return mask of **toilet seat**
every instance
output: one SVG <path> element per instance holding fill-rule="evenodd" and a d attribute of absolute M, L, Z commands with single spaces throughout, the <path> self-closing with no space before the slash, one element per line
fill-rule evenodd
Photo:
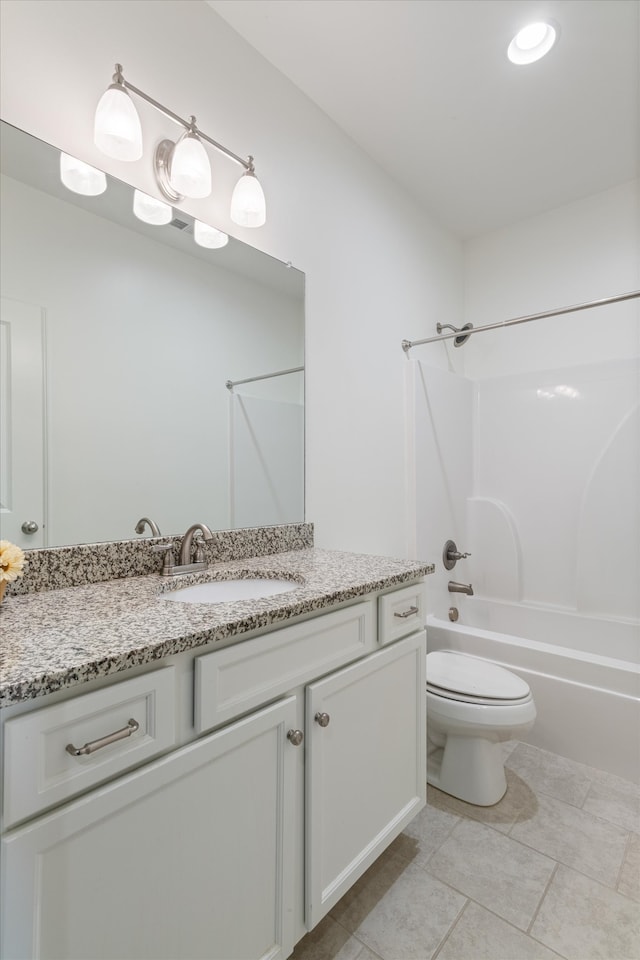
<path fill-rule="evenodd" d="M 438 651 L 427 654 L 427 693 L 446 699 L 481 705 L 508 706 L 526 703 L 531 700 L 531 692 L 527 683 L 506 669 L 471 656 L 452 651 Z"/>

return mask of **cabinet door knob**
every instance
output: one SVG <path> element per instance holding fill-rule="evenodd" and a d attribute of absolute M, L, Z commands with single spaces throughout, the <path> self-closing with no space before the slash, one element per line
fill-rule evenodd
<path fill-rule="evenodd" d="M 303 743 L 304 735 L 301 730 L 296 730 L 292 729 L 287 732 L 287 739 L 295 746 L 299 746 Z"/>
<path fill-rule="evenodd" d="M 316 713 L 314 718 L 317 723 L 323 728 L 328 726 L 330 722 L 330 714 L 323 712 Z"/>

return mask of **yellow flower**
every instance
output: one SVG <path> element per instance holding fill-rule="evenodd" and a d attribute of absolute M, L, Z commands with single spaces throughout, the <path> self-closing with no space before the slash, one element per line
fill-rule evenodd
<path fill-rule="evenodd" d="M 23 567 L 25 560 L 24 552 L 17 546 L 5 540 L 0 540 L 0 582 L 5 581 L 12 581 L 23 575 Z"/>

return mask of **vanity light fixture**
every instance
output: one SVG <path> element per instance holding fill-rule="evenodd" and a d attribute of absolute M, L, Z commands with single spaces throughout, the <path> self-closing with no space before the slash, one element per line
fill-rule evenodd
<path fill-rule="evenodd" d="M 60 175 L 63 185 L 75 193 L 88 196 L 96 196 L 102 194 L 107 188 L 106 174 L 96 168 L 61 151 L 60 158 Z"/>
<path fill-rule="evenodd" d="M 255 174 L 253 163 L 253 157 L 248 156 L 249 167 L 237 182 L 232 195 L 231 206 L 231 219 L 236 223 L 243 226 L 254 227 L 262 226 L 266 219 L 266 203 L 262 188 Z"/>
<path fill-rule="evenodd" d="M 102 96 L 96 109 L 94 129 L 94 140 L 99 149 L 108 156 L 118 160 L 133 161 L 140 159 L 143 153 L 143 145 L 141 123 L 135 106 L 126 88 L 121 66 L 117 64 L 112 83 Z"/>
<path fill-rule="evenodd" d="M 171 150 L 168 169 L 170 186 L 176 194 L 192 198 L 204 198 L 209 196 L 212 188 L 211 179 L 211 168 L 208 156 L 201 140 L 198 135 L 195 123 L 195 117 L 190 116 L 190 129 L 175 143 Z"/>
<path fill-rule="evenodd" d="M 220 249 L 228 244 L 229 238 L 227 234 L 207 224 L 195 219 L 194 224 L 194 240 L 200 246 L 211 249 Z"/>
<path fill-rule="evenodd" d="M 134 190 L 133 211 L 136 217 L 143 222 L 153 225 L 162 225 L 167 224 L 173 219 L 173 211 L 171 206 L 136 189 Z"/>
<path fill-rule="evenodd" d="M 519 31 L 509 45 L 507 53 L 509 60 L 516 65 L 527 65 L 540 59 L 548 53 L 556 42 L 558 31 L 557 27 L 548 22 L 537 22 L 526 26 Z"/>
<path fill-rule="evenodd" d="M 234 191 L 230 214 L 232 221 L 242 226 L 259 227 L 266 222 L 266 205 L 263 191 L 255 174 L 253 156 L 243 159 L 198 129 L 194 115 L 185 120 L 124 79 L 121 64 L 116 64 L 112 83 L 101 99 L 96 110 L 94 137 L 96 145 L 108 156 L 122 160 L 138 160 L 142 154 L 142 136 L 140 122 L 130 94 L 135 94 L 184 128 L 185 132 L 177 142 L 162 140 L 155 151 L 154 162 L 156 179 L 161 192 L 173 204 L 186 197 L 198 199 L 206 197 L 211 193 L 211 168 L 204 141 L 245 169 Z"/>

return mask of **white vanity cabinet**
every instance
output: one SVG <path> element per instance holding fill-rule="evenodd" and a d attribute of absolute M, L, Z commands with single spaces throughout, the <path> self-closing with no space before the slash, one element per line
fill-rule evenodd
<path fill-rule="evenodd" d="M 286 738 L 296 719 L 295 700 L 290 696 L 54 811 L 5 836 L 2 851 L 3 889 L 2 960 L 25 958 L 58 958 L 62 960 L 177 960 L 251 958 L 286 960 L 293 948 L 293 883 L 294 749 Z"/>
<path fill-rule="evenodd" d="M 422 622 L 400 609 L 392 628 L 405 636 L 390 639 L 384 626 L 378 631 L 379 611 L 389 604 L 388 594 L 347 606 L 195 658 L 192 741 L 92 789 L 80 795 L 35 816 L 33 802 L 24 815 L 14 808 L 15 825 L 2 839 L 2 960 L 57 958 L 84 960 L 287 960 L 297 940 L 321 918 L 425 804 L 425 635 Z M 137 732 L 103 750 L 117 767 L 119 750 L 133 756 Z M 68 702 L 115 696 L 126 680 Z M 56 703 L 11 719 L 4 728 L 36 716 L 61 707 Z M 15 762 L 5 757 L 5 795 Z M 65 734 L 42 739 L 59 749 Z M 163 667 L 155 672 L 166 678 L 171 670 Z M 81 771 L 91 758 L 78 758 Z"/>
<path fill-rule="evenodd" d="M 306 925 L 311 930 L 426 803 L 425 634 L 423 630 L 353 665 L 309 685 L 306 692 L 306 877 Z"/>

